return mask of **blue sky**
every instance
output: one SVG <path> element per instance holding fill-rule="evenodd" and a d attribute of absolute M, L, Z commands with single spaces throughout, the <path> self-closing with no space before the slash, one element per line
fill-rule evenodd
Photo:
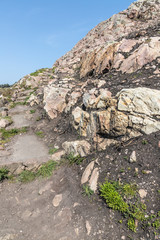
<path fill-rule="evenodd" d="M 133 0 L 84 0 L 77 1 L 75 0 L 9 0 L 0 0 L 0 84 L 5 83 L 13 84 L 25 75 L 43 67 L 51 67 L 56 60 L 67 52 L 94 27 L 99 23 L 109 18 L 114 14 L 127 8 L 133 1 Z"/>

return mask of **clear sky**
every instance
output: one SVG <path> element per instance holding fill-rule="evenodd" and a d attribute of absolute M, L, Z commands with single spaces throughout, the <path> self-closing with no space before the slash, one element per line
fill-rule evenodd
<path fill-rule="evenodd" d="M 94 27 L 99 23 L 109 18 L 114 14 L 127 8 L 133 1 L 133 0 L 73 0 L 0 0 L 0 84 L 5 83 L 11 84 L 17 81 L 25 75 L 43 67 L 51 67 L 56 60 L 67 52 Z"/>

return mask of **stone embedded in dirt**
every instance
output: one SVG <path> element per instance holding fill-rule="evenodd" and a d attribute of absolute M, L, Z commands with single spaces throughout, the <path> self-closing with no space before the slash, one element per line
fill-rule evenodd
<path fill-rule="evenodd" d="M 118 110 L 121 111 L 126 111 L 132 114 L 143 114 L 150 117 L 160 117 L 160 90 L 138 87 L 139 88 L 124 89 L 120 91 L 117 95 L 118 99 Z"/>
<path fill-rule="evenodd" d="M 8 234 L 3 237 L 0 237 L 0 240 L 16 240 L 17 238 L 17 234 Z"/>
<path fill-rule="evenodd" d="M 89 221 L 87 219 L 86 221 L 86 225 L 87 235 L 90 235 L 92 227 L 91 226 Z"/>
<path fill-rule="evenodd" d="M 64 154 L 65 156 L 65 151 L 63 150 L 61 151 L 56 152 L 51 156 L 52 158 L 52 160 L 56 161 L 60 161 L 60 159 L 61 159 Z"/>
<path fill-rule="evenodd" d="M 81 184 L 83 184 L 87 182 L 88 182 L 89 178 L 94 167 L 95 162 L 93 161 L 89 163 L 82 175 L 81 182 Z"/>
<path fill-rule="evenodd" d="M 137 161 L 136 157 L 136 153 L 137 152 L 133 151 L 130 157 L 129 162 L 132 163 Z"/>
<path fill-rule="evenodd" d="M 11 124 L 9 120 L 4 118 L 0 118 L 0 129 L 3 128 L 5 128 Z"/>
<path fill-rule="evenodd" d="M 54 182 L 50 181 L 46 183 L 45 186 L 41 187 L 38 193 L 40 194 L 38 195 L 41 195 L 45 192 L 51 189 L 53 183 Z"/>
<path fill-rule="evenodd" d="M 93 190 L 95 193 L 97 189 L 98 180 L 99 176 L 99 169 L 97 168 L 96 167 L 93 171 L 89 181 L 89 185 L 92 191 Z"/>
<path fill-rule="evenodd" d="M 145 189 L 140 189 L 139 192 L 139 194 L 141 198 L 145 198 L 147 195 L 147 191 L 143 190 Z"/>
<path fill-rule="evenodd" d="M 128 89 L 124 89 L 120 91 L 117 95 L 117 99 L 108 97 L 102 98 L 103 92 L 102 90 L 100 96 L 94 97 L 88 93 L 85 94 L 83 98 L 83 102 L 88 109 L 91 109 L 88 111 L 84 111 L 78 107 L 72 112 L 73 120 L 72 124 L 81 136 L 85 136 L 95 141 L 98 137 L 99 134 L 108 136 L 113 137 L 123 136 L 123 142 L 131 138 L 139 136 L 143 133 L 148 134 L 160 130 L 160 90 L 151 89 L 147 88 L 140 87 L 138 88 Z M 97 105 L 102 99 L 105 107 L 108 107 L 103 110 L 99 111 Z M 111 139 L 114 145 L 115 139 Z M 104 105 L 101 101 L 101 107 Z M 98 142 L 98 146 L 102 143 Z M 101 144 L 104 145 L 103 149 L 105 148 L 105 144 Z"/>
<path fill-rule="evenodd" d="M 136 71 L 141 68 L 146 64 L 153 61 L 155 59 L 160 56 L 160 37 L 152 37 L 148 39 L 144 39 L 143 43 L 139 46 L 139 48 L 134 51 L 128 58 L 124 59 L 119 70 L 123 72 L 121 73 L 131 73 Z"/>
<path fill-rule="evenodd" d="M 44 104 L 45 104 L 44 108 L 48 114 L 51 119 L 53 119 L 57 117 L 58 115 L 58 113 L 62 113 L 66 106 L 66 98 L 65 100 L 67 93 L 71 90 L 69 89 L 60 87 L 50 86 L 46 86 L 48 87 L 44 88 Z"/>
<path fill-rule="evenodd" d="M 158 143 L 158 147 L 160 148 L 160 140 Z"/>
<path fill-rule="evenodd" d="M 87 156 L 90 152 L 91 146 L 87 141 L 83 140 L 79 141 L 77 141 L 67 142 L 67 141 L 62 144 L 62 146 L 64 149 L 67 155 L 68 154 L 74 154 L 72 155 L 76 156 L 80 155 L 82 157 Z"/>
<path fill-rule="evenodd" d="M 78 237 L 79 235 L 79 229 L 77 228 L 75 228 L 75 232 Z"/>
<path fill-rule="evenodd" d="M 27 210 L 24 211 L 22 215 L 22 219 L 25 221 L 28 221 L 31 216 L 32 216 L 32 212 L 31 211 L 27 209 Z"/>
<path fill-rule="evenodd" d="M 62 194 L 59 194 L 55 196 L 52 202 L 52 203 L 54 207 L 58 207 L 62 200 Z"/>

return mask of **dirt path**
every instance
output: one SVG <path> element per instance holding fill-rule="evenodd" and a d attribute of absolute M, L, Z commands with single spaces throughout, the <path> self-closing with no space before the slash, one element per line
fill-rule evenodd
<path fill-rule="evenodd" d="M 112 230 L 117 227 L 112 222 L 112 215 L 107 208 L 104 211 L 92 198 L 92 201 L 82 195 L 81 189 L 79 185 L 78 177 L 76 173 L 73 169 L 62 167 L 49 179 L 43 180 L 37 180 L 28 184 L 11 183 L 5 182 L 0 185 L 0 197 L 1 201 L 0 208 L 1 215 L 0 224 L 0 240 L 7 240 L 13 239 L 18 240 L 74 240 L 101 239 L 120 239 L 120 234 L 119 236 Z"/>
<path fill-rule="evenodd" d="M 1 215 L 0 222 L 0 240 L 79 240 L 96 239 L 120 239 L 114 232 L 109 230 L 115 227 L 112 222 L 112 218 L 107 218 L 111 214 L 107 208 L 103 211 L 101 206 L 104 202 L 98 202 L 92 198 L 90 199 L 82 195 L 82 188 L 80 184 L 80 177 L 76 169 L 63 166 L 55 172 L 51 178 L 47 179 L 38 179 L 35 181 L 28 184 L 6 182 L 0 183 L 0 211 Z M 9 128 L 9 129 L 29 126 L 29 132 L 15 136 L 8 145 L 5 151 L 1 151 L 0 159 L 0 163 L 9 166 L 13 164 L 20 164 L 27 165 L 28 163 L 33 164 L 44 162 L 49 160 L 48 149 L 44 141 L 36 136 L 32 129 L 35 125 L 36 114 L 30 114 L 30 107 L 26 106 L 17 106 L 8 113 L 12 117 L 13 123 Z M 106 224 L 108 230 L 106 231 Z"/>
<path fill-rule="evenodd" d="M 40 140 L 32 130 L 32 126 L 34 126 L 37 115 L 35 114 L 30 114 L 30 112 L 31 108 L 29 106 L 17 105 L 17 106 L 9 111 L 9 116 L 12 118 L 13 122 L 7 129 L 12 129 L 16 128 L 19 129 L 24 127 L 28 127 L 28 129 L 27 133 L 23 133 L 16 136 L 12 138 L 10 142 L 7 144 L 6 149 L 2 151 L 1 149 L 0 153 L 0 166 L 4 165 L 8 166 L 8 167 L 14 163 L 26 165 L 39 163 L 43 163 L 49 160 L 48 148 L 44 142 Z"/>

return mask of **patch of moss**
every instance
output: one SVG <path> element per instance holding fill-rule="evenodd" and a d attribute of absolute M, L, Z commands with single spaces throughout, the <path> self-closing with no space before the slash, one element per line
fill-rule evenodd
<path fill-rule="evenodd" d="M 117 210 L 123 213 L 129 212 L 128 211 L 129 207 L 127 203 L 123 200 L 122 196 L 119 194 L 114 185 L 114 184 L 111 183 L 107 181 L 105 183 L 100 186 L 100 189 L 101 195 L 105 200 L 108 206 L 109 207 L 113 209 L 113 210 Z"/>
<path fill-rule="evenodd" d="M 106 202 L 108 207 L 114 210 L 121 212 L 123 216 L 127 219 L 127 222 L 128 228 L 134 232 L 136 232 L 136 229 L 135 220 L 137 220 L 141 222 L 145 221 L 145 215 L 146 205 L 141 203 L 140 204 L 138 200 L 135 200 L 133 204 L 131 200 L 132 199 L 136 198 L 137 190 L 137 186 L 134 184 L 124 184 L 114 181 L 111 182 L 107 181 L 101 185 L 100 186 L 100 195 L 104 198 Z"/>

